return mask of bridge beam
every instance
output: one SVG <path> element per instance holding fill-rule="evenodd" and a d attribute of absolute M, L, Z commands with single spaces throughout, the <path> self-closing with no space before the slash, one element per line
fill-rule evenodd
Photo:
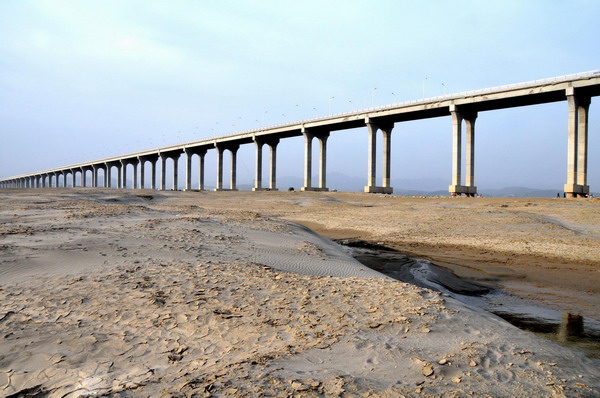
<path fill-rule="evenodd" d="M 371 193 L 382 193 L 389 194 L 393 193 L 393 189 L 390 185 L 391 173 L 391 133 L 395 124 L 383 124 L 379 125 L 375 123 L 367 118 L 365 121 L 368 131 L 368 179 L 367 184 L 364 188 L 364 192 Z M 377 168 L 376 164 L 377 154 L 377 131 L 382 130 L 383 140 L 383 155 L 382 186 L 376 186 L 376 176 Z"/>
<path fill-rule="evenodd" d="M 564 186 L 565 197 L 575 197 L 579 196 L 584 197 L 589 194 L 589 187 L 587 183 L 588 131 L 588 122 L 589 106 L 591 102 L 590 97 L 576 95 L 575 91 L 572 87 L 566 90 L 568 107 L 568 128 L 567 159 L 567 182 Z"/>

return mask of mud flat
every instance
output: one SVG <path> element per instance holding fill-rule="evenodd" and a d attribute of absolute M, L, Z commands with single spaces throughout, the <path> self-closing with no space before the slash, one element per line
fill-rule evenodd
<path fill-rule="evenodd" d="M 600 388 L 599 364 L 577 353 L 516 328 L 497 317 L 467 306 L 431 290 L 394 280 L 359 263 L 345 249 L 294 222 L 319 222 L 332 230 L 366 234 L 366 218 L 351 218 L 350 210 L 371 209 L 389 199 L 364 195 L 275 193 L 220 193 L 76 190 L 0 191 L 0 396 L 35 396 L 68 397 L 108 394 L 123 396 L 342 396 L 346 395 L 399 396 L 597 396 Z M 379 221 L 382 226 L 395 219 L 393 215 Z"/>

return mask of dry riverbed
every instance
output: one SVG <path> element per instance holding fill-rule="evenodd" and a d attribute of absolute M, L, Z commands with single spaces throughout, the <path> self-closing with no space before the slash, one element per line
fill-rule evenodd
<path fill-rule="evenodd" d="M 388 243 L 463 268 L 494 269 L 490 277 L 507 284 L 516 273 L 522 283 L 542 284 L 543 279 L 530 279 L 525 269 L 535 270 L 550 261 L 549 272 L 560 274 L 563 262 L 582 280 L 583 301 L 598 302 L 598 278 L 598 201 L 526 201 L 459 199 L 409 199 L 356 194 L 151 192 L 49 189 L 45 190 L 0 191 L 0 395 L 68 397 L 108 394 L 123 396 L 384 396 L 596 396 L 600 388 L 600 372 L 593 360 L 519 330 L 491 314 L 470 309 L 438 293 L 392 280 L 357 263 L 343 248 L 290 221 L 311 225 L 333 236 L 349 236 Z M 561 279 L 558 287 L 565 294 L 574 287 Z"/>

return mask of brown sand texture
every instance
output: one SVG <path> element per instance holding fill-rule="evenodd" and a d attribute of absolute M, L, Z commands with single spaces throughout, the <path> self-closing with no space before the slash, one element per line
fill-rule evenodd
<path fill-rule="evenodd" d="M 0 397 L 72 397 L 105 396 L 136 397 L 282 396 L 447 397 L 487 396 L 502 397 L 591 397 L 600 394 L 600 372 L 594 360 L 518 329 L 492 315 L 466 307 L 435 292 L 392 280 L 359 264 L 342 247 L 285 218 L 327 226 L 331 230 L 383 237 L 393 216 L 370 221 L 380 224 L 379 235 L 367 228 L 366 218 L 349 219 L 349 209 L 362 210 L 384 205 L 384 200 L 363 195 L 279 193 L 221 193 L 78 190 L 0 190 Z M 423 230 L 428 230 L 428 216 L 423 216 Z M 398 226 L 397 234 L 411 234 Z M 446 202 L 455 207 L 462 202 Z"/>

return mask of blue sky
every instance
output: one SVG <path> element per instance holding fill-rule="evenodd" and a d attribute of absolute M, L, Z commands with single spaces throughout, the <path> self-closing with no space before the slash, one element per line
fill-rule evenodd
<path fill-rule="evenodd" d="M 274 124 L 437 95 L 600 69 L 600 1 L 301 1 L 136 1 L 2 0 L 0 8 L 0 178 Z M 480 113 L 476 127 L 476 186 L 485 187 L 516 185 L 560 189 L 566 181 L 566 102 L 538 106 Z M 393 136 L 392 179 L 430 179 L 451 182 L 451 122 L 450 117 L 396 124 Z M 366 128 L 333 133 L 330 139 L 328 170 L 366 179 L 367 171 Z M 588 174 L 592 190 L 600 190 L 600 106 L 596 97 L 590 106 L 590 154 Z M 280 143 L 278 176 L 302 176 L 303 142 L 297 137 Z M 243 146 L 238 157 L 238 183 L 252 184 L 254 165 L 254 147 Z M 207 156 L 207 183 L 214 181 L 214 153 Z"/>

